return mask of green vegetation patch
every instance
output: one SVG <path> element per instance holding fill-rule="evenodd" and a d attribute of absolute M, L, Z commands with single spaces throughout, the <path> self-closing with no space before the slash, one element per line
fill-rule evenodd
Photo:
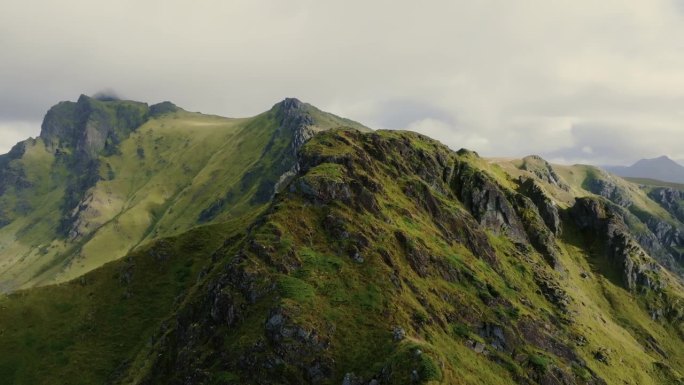
<path fill-rule="evenodd" d="M 278 282 L 278 287 L 279 291 L 283 297 L 295 300 L 301 302 L 309 302 L 313 300 L 316 294 L 314 288 L 306 282 L 300 279 L 290 276 L 282 276 Z"/>

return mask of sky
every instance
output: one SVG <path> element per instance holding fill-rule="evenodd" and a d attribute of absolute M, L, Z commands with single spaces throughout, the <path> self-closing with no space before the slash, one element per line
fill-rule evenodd
<path fill-rule="evenodd" d="M 111 90 L 122 97 L 152 103 L 169 100 L 186 109 L 234 117 L 251 116 L 266 110 L 284 97 L 296 97 L 326 110 L 361 122 L 375 129 L 409 129 L 432 136 L 454 149 L 469 148 L 484 156 L 517 157 L 535 153 L 557 163 L 629 164 L 641 158 L 665 155 L 684 162 L 684 0 L 477 0 L 374 1 L 276 0 L 184 0 L 51 1 L 24 0 L 0 2 L 0 154 L 18 141 L 39 134 L 42 117 L 51 106 L 62 100 L 76 100 L 79 95 Z"/>

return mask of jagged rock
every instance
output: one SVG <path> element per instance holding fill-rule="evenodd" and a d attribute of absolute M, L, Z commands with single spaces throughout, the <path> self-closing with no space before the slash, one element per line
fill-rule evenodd
<path fill-rule="evenodd" d="M 212 302 L 212 308 L 211 306 L 210 314 L 213 320 L 218 323 L 230 326 L 235 322 L 237 311 L 235 305 L 235 301 L 230 291 L 219 287 L 217 287 L 210 292 L 210 302 Z"/>
<path fill-rule="evenodd" d="M 329 203 L 335 201 L 339 201 L 351 205 L 353 196 L 351 188 L 348 183 L 336 181 L 336 180 L 324 178 L 313 178 L 305 179 L 303 178 L 298 180 L 297 185 L 293 184 L 290 191 L 297 191 L 294 189 L 297 189 L 305 196 L 316 202 L 323 204 Z"/>
<path fill-rule="evenodd" d="M 399 341 L 403 340 L 406 336 L 406 333 L 404 329 L 398 326 L 396 326 L 393 330 L 393 339 L 398 342 Z"/>
<path fill-rule="evenodd" d="M 532 179 L 523 179 L 521 185 L 525 195 L 530 198 L 537 208 L 542 218 L 547 226 L 555 236 L 561 235 L 562 227 L 562 223 L 557 205 L 551 197 L 546 193 L 541 185 Z"/>
<path fill-rule="evenodd" d="M 571 318 L 570 284 L 531 254 L 533 246 L 554 268 L 558 259 L 555 236 L 561 232 L 561 216 L 538 185 L 516 192 L 481 169 L 453 156 L 417 149 L 409 134 L 398 134 L 391 140 L 345 132 L 329 135 L 323 143 L 342 143 L 343 151 L 316 150 L 305 145 L 302 166 L 295 180 L 248 230 L 238 252 L 228 264 L 207 274 L 191 299 L 184 302 L 176 325 L 164 330 L 145 363 L 155 373 L 177 372 L 177 383 L 211 383 L 210 372 L 217 369 L 238 376 L 241 381 L 263 384 L 288 383 L 339 383 L 353 385 L 427 382 L 426 370 L 420 364 L 429 359 L 432 368 L 452 380 L 457 368 L 434 341 L 443 338 L 447 344 L 456 325 L 466 325 L 465 332 L 452 342 L 464 341 L 481 365 L 497 365 L 510 370 L 511 380 L 522 383 L 557 384 L 603 384 L 575 351 L 584 341 L 575 335 L 587 317 Z M 599 206 L 582 209 L 579 203 L 565 219 L 574 219 L 584 232 L 610 240 L 616 260 L 623 254 L 631 256 L 639 250 L 636 241 L 621 242 L 621 231 L 630 231 L 614 207 L 599 199 Z M 656 288 L 650 272 L 621 259 L 628 286 Z M 279 291 L 282 277 L 290 277 L 312 292 L 302 298 Z M 311 174 L 317 166 L 332 163 L 340 166 L 332 177 Z M 558 310 L 549 312 L 529 288 L 536 283 L 542 295 Z M 666 319 L 679 311 L 657 304 L 652 313 Z M 364 348 L 362 359 L 347 353 L 353 343 Z M 512 238 L 514 245 L 496 236 L 489 238 L 488 229 Z M 511 303 L 518 300 L 529 305 L 522 313 Z M 406 331 L 395 323 L 411 326 L 412 338 L 406 338 Z M 397 153 L 409 160 L 399 170 Z M 564 222 L 574 241 L 575 225 Z M 388 147 L 381 151 L 372 149 L 374 141 Z M 400 180 L 396 186 L 383 186 L 381 182 Z M 367 336 L 358 327 L 373 328 Z M 349 258 L 366 262 L 355 266 Z M 387 216 L 371 215 L 379 209 Z M 346 339 L 357 334 L 364 340 Z M 490 263 L 476 260 L 468 252 Z"/>
<path fill-rule="evenodd" d="M 626 208 L 630 207 L 633 203 L 629 196 L 630 195 L 610 179 L 613 178 L 607 174 L 603 173 L 599 177 L 589 178 L 585 181 L 584 186 L 588 191 L 603 197 L 620 206 Z"/>
<path fill-rule="evenodd" d="M 684 191 L 672 188 L 656 188 L 649 192 L 648 196 L 659 204 L 674 216 L 681 221 L 684 221 Z"/>
<path fill-rule="evenodd" d="M 544 272 L 545 271 L 539 269 L 534 271 L 534 279 L 540 289 L 541 294 L 550 302 L 556 306 L 561 312 L 563 314 L 567 316 L 570 314 L 569 307 L 572 300 L 565 290 L 561 287 L 560 283 L 549 274 Z"/>
<path fill-rule="evenodd" d="M 536 155 L 533 155 L 523 158 L 523 162 L 520 168 L 533 173 L 536 177 L 545 182 L 551 184 L 568 192 L 570 188 L 562 179 L 548 162 L 541 157 Z"/>
<path fill-rule="evenodd" d="M 493 266 L 497 266 L 498 262 L 494 250 L 485 234 L 471 216 L 464 212 L 451 210 L 444 208 L 442 203 L 433 193 L 431 187 L 424 183 L 418 182 L 413 182 L 404 186 L 404 193 L 409 197 L 414 199 L 417 205 L 425 209 L 429 212 L 432 219 L 442 232 L 447 239 L 458 242 L 465 245 L 474 255 L 486 261 Z"/>
<path fill-rule="evenodd" d="M 478 341 L 468 340 L 465 344 L 475 352 L 479 354 L 483 354 L 487 353 L 486 349 L 486 345 Z"/>
<path fill-rule="evenodd" d="M 571 362 L 580 362 L 581 359 L 568 343 L 557 337 L 560 335 L 560 330 L 549 324 L 545 324 L 535 320 L 530 317 L 523 317 L 517 324 L 517 330 L 524 341 L 531 344 L 537 348 L 563 358 Z M 585 337 L 579 336 L 580 340 Z"/>
<path fill-rule="evenodd" d="M 333 239 L 342 240 L 348 239 L 350 236 L 349 232 L 346 229 L 344 220 L 332 214 L 327 214 L 323 221 L 323 227 L 326 231 Z"/>
<path fill-rule="evenodd" d="M 27 142 L 21 142 L 12 147 L 8 154 L 0 155 L 0 196 L 2 196 L 8 189 L 13 188 L 17 191 L 19 191 L 33 187 L 32 184 L 27 178 L 25 170 L 14 162 L 22 157 L 26 150 Z"/>
<path fill-rule="evenodd" d="M 662 290 L 666 284 L 660 277 L 660 267 L 639 245 L 630 233 L 619 210 L 607 202 L 594 198 L 577 198 L 575 204 L 571 210 L 571 214 L 580 228 L 593 234 L 598 234 L 606 240 L 607 255 L 619 270 L 623 279 L 623 283 L 628 289 L 633 290 L 640 288 L 655 290 Z"/>
<path fill-rule="evenodd" d="M 544 258 L 550 266 L 559 271 L 563 270 L 560 260 L 560 250 L 557 245 L 554 235 L 545 224 L 540 215 L 536 207 L 529 198 L 520 194 L 516 194 L 512 199 L 516 212 L 520 217 L 531 244 Z"/>
<path fill-rule="evenodd" d="M 520 243 L 530 243 L 522 224 L 506 196 L 496 184 L 480 170 L 475 169 L 464 160 L 456 163 L 451 184 L 459 199 L 478 221 L 482 225 L 498 234 L 503 234 Z"/>
<path fill-rule="evenodd" d="M 148 116 L 149 109 L 145 103 L 118 103 L 110 104 L 85 96 L 81 95 L 76 103 L 70 102 L 62 102 L 50 109 L 46 115 L 41 128 L 40 136 L 46 144 L 54 148 L 58 147 L 69 146 L 76 150 L 75 154 L 79 157 L 86 157 L 91 159 L 104 150 L 110 149 L 128 136 L 131 132 L 144 123 Z"/>
<path fill-rule="evenodd" d="M 514 342 L 515 338 L 509 331 L 504 329 L 501 325 L 486 322 L 481 325 L 479 329 L 478 334 L 483 338 L 495 349 L 501 351 L 512 351 L 517 343 Z"/>

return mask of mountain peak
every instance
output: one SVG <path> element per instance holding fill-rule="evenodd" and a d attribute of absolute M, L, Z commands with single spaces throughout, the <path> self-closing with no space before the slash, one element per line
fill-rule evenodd
<path fill-rule="evenodd" d="M 296 98 L 292 98 L 288 97 L 279 102 L 274 105 L 274 109 L 283 110 L 297 110 L 305 108 L 308 105 Z"/>
<path fill-rule="evenodd" d="M 684 183 L 684 167 L 665 155 L 655 158 L 642 159 L 630 166 L 626 167 L 622 166 L 604 167 L 609 171 L 617 175 L 625 177 L 646 178 L 659 180 L 669 182 L 680 183 Z"/>
<path fill-rule="evenodd" d="M 106 99 L 102 100 L 81 94 L 76 102 L 68 101 L 61 102 L 52 107 L 45 116 L 41 128 L 40 138 L 51 146 L 72 146 L 93 156 L 106 147 L 117 143 L 146 120 L 149 109 L 147 103 Z"/>
<path fill-rule="evenodd" d="M 653 164 L 657 163 L 663 165 L 667 164 L 672 165 L 676 165 L 682 167 L 679 164 L 666 155 L 665 155 L 660 156 L 655 158 L 652 158 L 642 159 L 636 162 L 633 166 L 639 165 L 642 164 L 649 164 L 649 163 Z"/>

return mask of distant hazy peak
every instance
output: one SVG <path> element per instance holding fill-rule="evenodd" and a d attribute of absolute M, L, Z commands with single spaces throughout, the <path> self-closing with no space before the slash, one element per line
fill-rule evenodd
<path fill-rule="evenodd" d="M 664 155 L 656 158 L 642 159 L 629 166 L 604 166 L 605 169 L 620 176 L 626 177 L 647 178 L 670 182 L 680 183 L 684 183 L 684 167 L 667 156 Z"/>
<path fill-rule="evenodd" d="M 649 164 L 675 165 L 676 166 L 683 167 L 667 156 L 665 155 L 664 155 L 656 158 L 641 159 L 634 163 L 633 166 Z"/>

